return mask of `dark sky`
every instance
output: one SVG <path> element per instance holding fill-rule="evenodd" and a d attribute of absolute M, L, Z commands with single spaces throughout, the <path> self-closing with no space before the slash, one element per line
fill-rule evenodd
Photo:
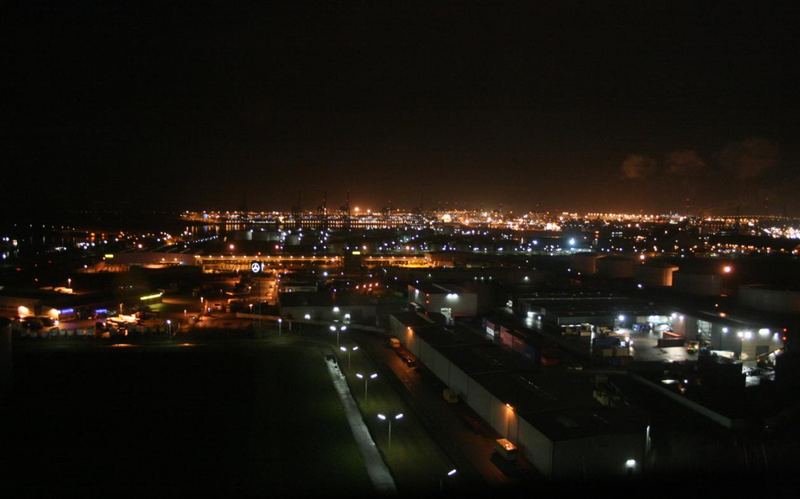
<path fill-rule="evenodd" d="M 237 208 L 246 194 L 249 208 L 289 208 L 301 190 L 303 206 L 316 206 L 327 190 L 330 207 L 340 205 L 348 188 L 356 205 L 373 208 L 445 203 L 516 209 L 734 211 L 800 214 L 798 149 L 800 80 L 797 12 L 757 2 L 745 5 L 728 2 L 376 2 L 151 2 L 29 1 L 4 3 L 3 150 L 3 189 L 12 207 L 55 206 L 67 208 Z"/>

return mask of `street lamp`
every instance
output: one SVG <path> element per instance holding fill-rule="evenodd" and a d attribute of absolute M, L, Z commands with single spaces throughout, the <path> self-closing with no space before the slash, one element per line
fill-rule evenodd
<path fill-rule="evenodd" d="M 364 397 L 365 403 L 366 403 L 368 396 L 368 381 L 371 379 L 375 379 L 379 376 L 378 375 L 377 373 L 373 373 L 368 376 L 360 373 L 356 373 L 356 377 L 364 380 Z"/>
<path fill-rule="evenodd" d="M 388 450 L 392 449 L 391 448 L 391 439 L 392 419 L 399 420 L 403 418 L 403 413 L 398 413 L 392 418 L 380 413 L 376 416 L 382 421 L 388 421 Z"/>
<path fill-rule="evenodd" d="M 349 349 L 348 348 L 344 346 L 340 346 L 340 350 L 347 353 L 348 361 L 348 370 L 350 370 L 351 364 L 351 352 L 358 350 L 358 346 L 354 346 Z"/>
<path fill-rule="evenodd" d="M 68 277 L 67 279 L 68 285 L 67 287 L 70 289 L 71 289 L 71 278 Z"/>
<path fill-rule="evenodd" d="M 167 319 L 166 322 L 168 326 L 169 335 L 171 338 L 172 334 L 171 327 L 172 321 L 169 319 Z"/>
<path fill-rule="evenodd" d="M 510 421 L 514 414 L 514 409 L 512 405 L 508 403 L 505 404 L 507 409 L 506 414 L 506 438 L 510 439 L 510 429 L 511 423 Z"/>
<path fill-rule="evenodd" d="M 330 327 L 329 325 L 329 330 L 336 333 L 337 337 L 337 346 L 340 346 L 340 333 L 344 331 L 346 331 L 347 327 L 343 325 L 338 328 L 337 329 L 336 325 L 331 325 Z"/>
<path fill-rule="evenodd" d="M 282 318 L 278 318 L 277 323 L 278 321 L 279 336 L 281 336 L 282 332 Z"/>
<path fill-rule="evenodd" d="M 439 482 L 440 488 L 440 492 L 443 491 L 443 487 L 444 479 L 447 478 L 453 477 L 457 473 L 457 469 L 453 468 L 455 469 L 452 469 L 446 473 L 446 476 L 442 477 L 440 477 Z"/>

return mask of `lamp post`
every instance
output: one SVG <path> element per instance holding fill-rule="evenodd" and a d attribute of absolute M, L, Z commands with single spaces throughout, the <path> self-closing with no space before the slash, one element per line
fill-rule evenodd
<path fill-rule="evenodd" d="M 444 485 L 444 479 L 447 478 L 453 477 L 457 473 L 457 469 L 453 468 L 455 469 L 452 469 L 446 473 L 446 476 L 442 477 L 440 477 L 439 481 L 440 489 L 440 493 L 444 488 L 443 483 Z"/>
<path fill-rule="evenodd" d="M 71 278 L 68 277 L 67 279 L 68 285 L 67 287 L 70 289 L 71 289 Z"/>
<path fill-rule="evenodd" d="M 508 403 L 505 403 L 507 409 L 506 412 L 506 438 L 508 439 L 512 438 L 510 436 L 511 418 L 513 418 L 514 414 L 514 410 L 513 406 Z"/>
<path fill-rule="evenodd" d="M 172 321 L 169 319 L 167 319 L 166 322 L 168 326 L 169 336 L 172 337 L 172 332 L 171 327 Z"/>
<path fill-rule="evenodd" d="M 348 348 L 344 346 L 340 346 L 340 350 L 347 353 L 348 361 L 348 370 L 350 370 L 351 366 L 351 353 L 354 351 L 358 350 L 358 346 L 354 346 L 348 349 Z"/>
<path fill-rule="evenodd" d="M 375 379 L 379 376 L 378 375 L 377 373 L 373 373 L 368 376 L 360 373 L 356 373 L 356 377 L 359 379 L 363 379 L 364 381 L 364 396 L 365 404 L 368 398 L 368 381 L 371 379 Z"/>
<path fill-rule="evenodd" d="M 379 413 L 378 418 L 382 421 L 388 421 L 388 442 L 387 446 L 389 451 L 391 448 L 391 439 L 392 419 L 399 420 L 403 418 L 403 413 L 396 414 L 393 418 L 391 417 L 387 417 L 386 415 Z"/>
<path fill-rule="evenodd" d="M 278 322 L 279 337 L 280 336 L 282 335 L 282 318 L 278 318 L 277 322 Z"/>
<path fill-rule="evenodd" d="M 331 325 L 329 328 L 330 331 L 336 333 L 337 341 L 337 346 L 340 346 L 340 333 L 346 330 L 348 328 L 347 327 L 343 325 L 337 328 L 336 325 Z"/>

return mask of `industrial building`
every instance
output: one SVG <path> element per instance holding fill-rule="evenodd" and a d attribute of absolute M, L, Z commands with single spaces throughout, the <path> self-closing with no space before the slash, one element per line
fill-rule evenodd
<path fill-rule="evenodd" d="M 448 286 L 432 283 L 423 282 L 408 286 L 408 297 L 410 303 L 414 303 L 426 311 L 443 315 L 449 320 L 461 317 L 471 317 L 477 315 L 478 299 L 477 294 L 460 287 Z"/>
<path fill-rule="evenodd" d="M 552 479 L 599 478 L 640 472 L 646 450 L 646 428 L 637 412 L 629 407 L 616 407 L 612 404 L 603 405 L 595 395 L 600 389 L 595 376 L 559 368 L 542 368 L 515 354 L 466 330 L 445 327 L 425 322 L 417 314 L 405 313 L 391 316 L 391 329 L 409 351 L 497 432 L 512 442 L 543 475 Z"/>
<path fill-rule="evenodd" d="M 88 316 L 97 308 L 108 307 L 114 309 L 118 303 L 117 299 L 109 293 L 79 293 L 58 291 L 51 289 L 36 289 L 32 290 L 18 289 L 0 291 L 0 317 L 15 318 L 22 318 L 33 316 L 48 317 L 53 320 L 75 318 L 82 311 Z"/>
<path fill-rule="evenodd" d="M 300 319 L 320 321 L 331 321 L 368 323 L 376 321 L 378 305 L 364 296 L 353 293 L 338 293 L 335 298 L 326 292 L 305 292 L 301 291 L 280 293 L 279 298 L 280 315 L 293 319 Z"/>
<path fill-rule="evenodd" d="M 741 305 L 757 310 L 773 313 L 792 315 L 800 315 L 800 290 L 796 289 L 776 288 L 772 288 L 765 286 L 753 285 L 739 286 L 739 301 Z"/>
<path fill-rule="evenodd" d="M 742 369 L 753 367 L 761 360 L 782 348 L 784 327 L 774 316 L 769 320 L 761 319 L 743 310 L 724 312 L 703 310 L 696 307 L 652 302 L 604 293 L 578 292 L 555 292 L 517 298 L 514 309 L 518 318 L 509 318 L 496 325 L 522 330 L 526 328 L 547 333 L 553 333 L 566 337 L 586 337 L 586 341 L 574 344 L 591 352 L 598 335 L 610 334 L 621 335 L 633 340 L 633 360 L 647 362 L 654 361 L 697 360 L 696 355 L 679 355 L 672 348 L 685 348 L 689 342 L 697 342 L 698 348 L 704 347 L 714 354 L 741 363 Z M 791 306 L 792 297 L 784 292 L 784 300 L 774 299 L 775 303 Z M 755 294 L 761 291 L 756 288 L 745 291 Z M 755 305 L 762 303 L 751 297 Z M 765 296 L 773 295 L 765 292 Z"/>

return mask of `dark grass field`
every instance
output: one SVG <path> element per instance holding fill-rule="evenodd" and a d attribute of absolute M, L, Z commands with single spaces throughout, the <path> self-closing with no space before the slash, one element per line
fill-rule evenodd
<path fill-rule="evenodd" d="M 107 492 L 155 491 L 240 493 L 276 496 L 331 491 L 356 495 L 369 494 L 371 489 L 362 461 L 318 350 L 307 347 L 278 345 L 252 339 L 187 347 L 151 345 L 128 348 L 90 347 L 60 349 L 55 347 L 15 348 L 15 385 L 11 397 L 2 406 L 2 443 L 0 447 L 0 489 L 54 491 L 84 489 Z"/>

